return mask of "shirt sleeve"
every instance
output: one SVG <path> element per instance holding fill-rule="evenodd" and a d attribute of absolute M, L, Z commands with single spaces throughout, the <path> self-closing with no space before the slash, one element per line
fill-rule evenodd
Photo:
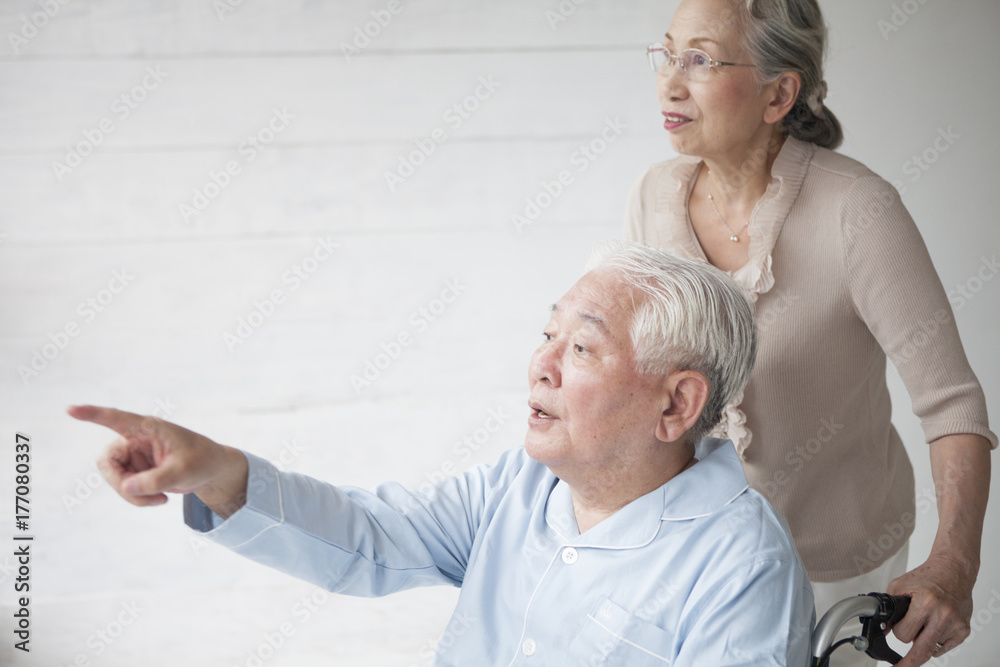
<path fill-rule="evenodd" d="M 815 612 L 812 592 L 802 567 L 782 559 L 761 559 L 734 573 L 692 611 L 682 631 L 685 638 L 673 662 L 672 667 L 761 667 L 765 666 L 796 667 L 809 664 L 811 634 L 815 624 Z"/>
<path fill-rule="evenodd" d="M 337 487 L 302 474 L 280 471 L 268 461 L 244 452 L 248 462 L 248 483 L 246 504 L 224 522 L 191 493 L 185 496 L 185 522 L 203 536 L 248 558 L 334 592 L 363 596 L 380 596 L 418 586 L 444 584 L 461 585 L 475 538 L 491 495 L 500 491 L 521 465 L 515 449 L 505 454 L 495 466 L 479 466 L 464 474 L 412 492 L 393 482 L 380 485 L 370 492 L 354 487 Z"/>
<path fill-rule="evenodd" d="M 912 400 L 914 413 L 920 418 L 927 443 L 949 434 L 970 433 L 986 437 L 996 449 L 998 437 L 989 429 L 985 396 L 964 352 L 950 304 L 919 231 L 894 188 L 876 175 L 856 179 L 848 192 L 841 210 L 841 223 L 851 296 L 856 310 L 898 371 Z"/>

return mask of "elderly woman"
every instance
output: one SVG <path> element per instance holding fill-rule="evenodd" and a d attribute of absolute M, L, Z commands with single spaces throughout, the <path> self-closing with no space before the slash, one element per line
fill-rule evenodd
<path fill-rule="evenodd" d="M 651 167 L 633 187 L 627 211 L 625 235 L 709 263 L 731 273 L 754 304 L 761 334 L 758 363 L 746 391 L 728 405 L 720 432 L 734 441 L 752 486 L 764 494 L 787 518 L 815 589 L 818 614 L 841 598 L 878 589 L 913 596 L 910 612 L 894 631 L 901 640 L 914 643 L 902 666 L 916 666 L 957 646 L 968 636 L 990 472 L 990 451 L 998 439 L 989 429 L 983 392 L 966 359 L 949 304 L 922 239 L 894 188 L 861 164 L 832 151 L 843 139 L 839 123 L 823 102 L 827 90 L 822 71 L 826 29 L 816 0 L 683 0 L 662 42 L 649 47 L 665 129 L 680 157 Z M 941 521 L 930 555 L 922 565 L 906 573 L 908 540 L 915 524 L 914 475 L 904 447 L 893 425 L 885 373 L 887 356 L 902 375 L 926 435 Z"/>

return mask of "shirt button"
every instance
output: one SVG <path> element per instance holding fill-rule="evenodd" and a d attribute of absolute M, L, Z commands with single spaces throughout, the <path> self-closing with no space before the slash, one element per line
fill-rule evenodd
<path fill-rule="evenodd" d="M 569 547 L 564 549 L 561 554 L 563 562 L 569 565 L 573 564 L 578 561 L 579 556 L 578 552 L 575 548 Z"/>
<path fill-rule="evenodd" d="M 535 640 L 531 639 L 526 639 L 523 643 L 522 647 L 523 653 L 527 656 L 532 656 L 536 652 L 537 646 Z"/>

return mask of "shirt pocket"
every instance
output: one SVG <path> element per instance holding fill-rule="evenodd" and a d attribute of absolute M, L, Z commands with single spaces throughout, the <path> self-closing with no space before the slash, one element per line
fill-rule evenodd
<path fill-rule="evenodd" d="M 637 667 L 670 665 L 674 647 L 674 634 L 639 618 L 604 596 L 588 613 L 579 632 L 571 644 L 566 665 L 577 667 Z"/>

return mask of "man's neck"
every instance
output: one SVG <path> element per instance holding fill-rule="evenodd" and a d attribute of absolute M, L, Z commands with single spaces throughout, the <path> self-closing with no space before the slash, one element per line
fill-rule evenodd
<path fill-rule="evenodd" d="M 574 512 L 579 532 L 583 534 L 633 501 L 655 490 L 696 463 L 693 446 L 689 444 L 669 445 L 674 450 L 664 460 L 615 472 L 593 483 L 576 483 L 565 479 L 571 490 Z"/>

